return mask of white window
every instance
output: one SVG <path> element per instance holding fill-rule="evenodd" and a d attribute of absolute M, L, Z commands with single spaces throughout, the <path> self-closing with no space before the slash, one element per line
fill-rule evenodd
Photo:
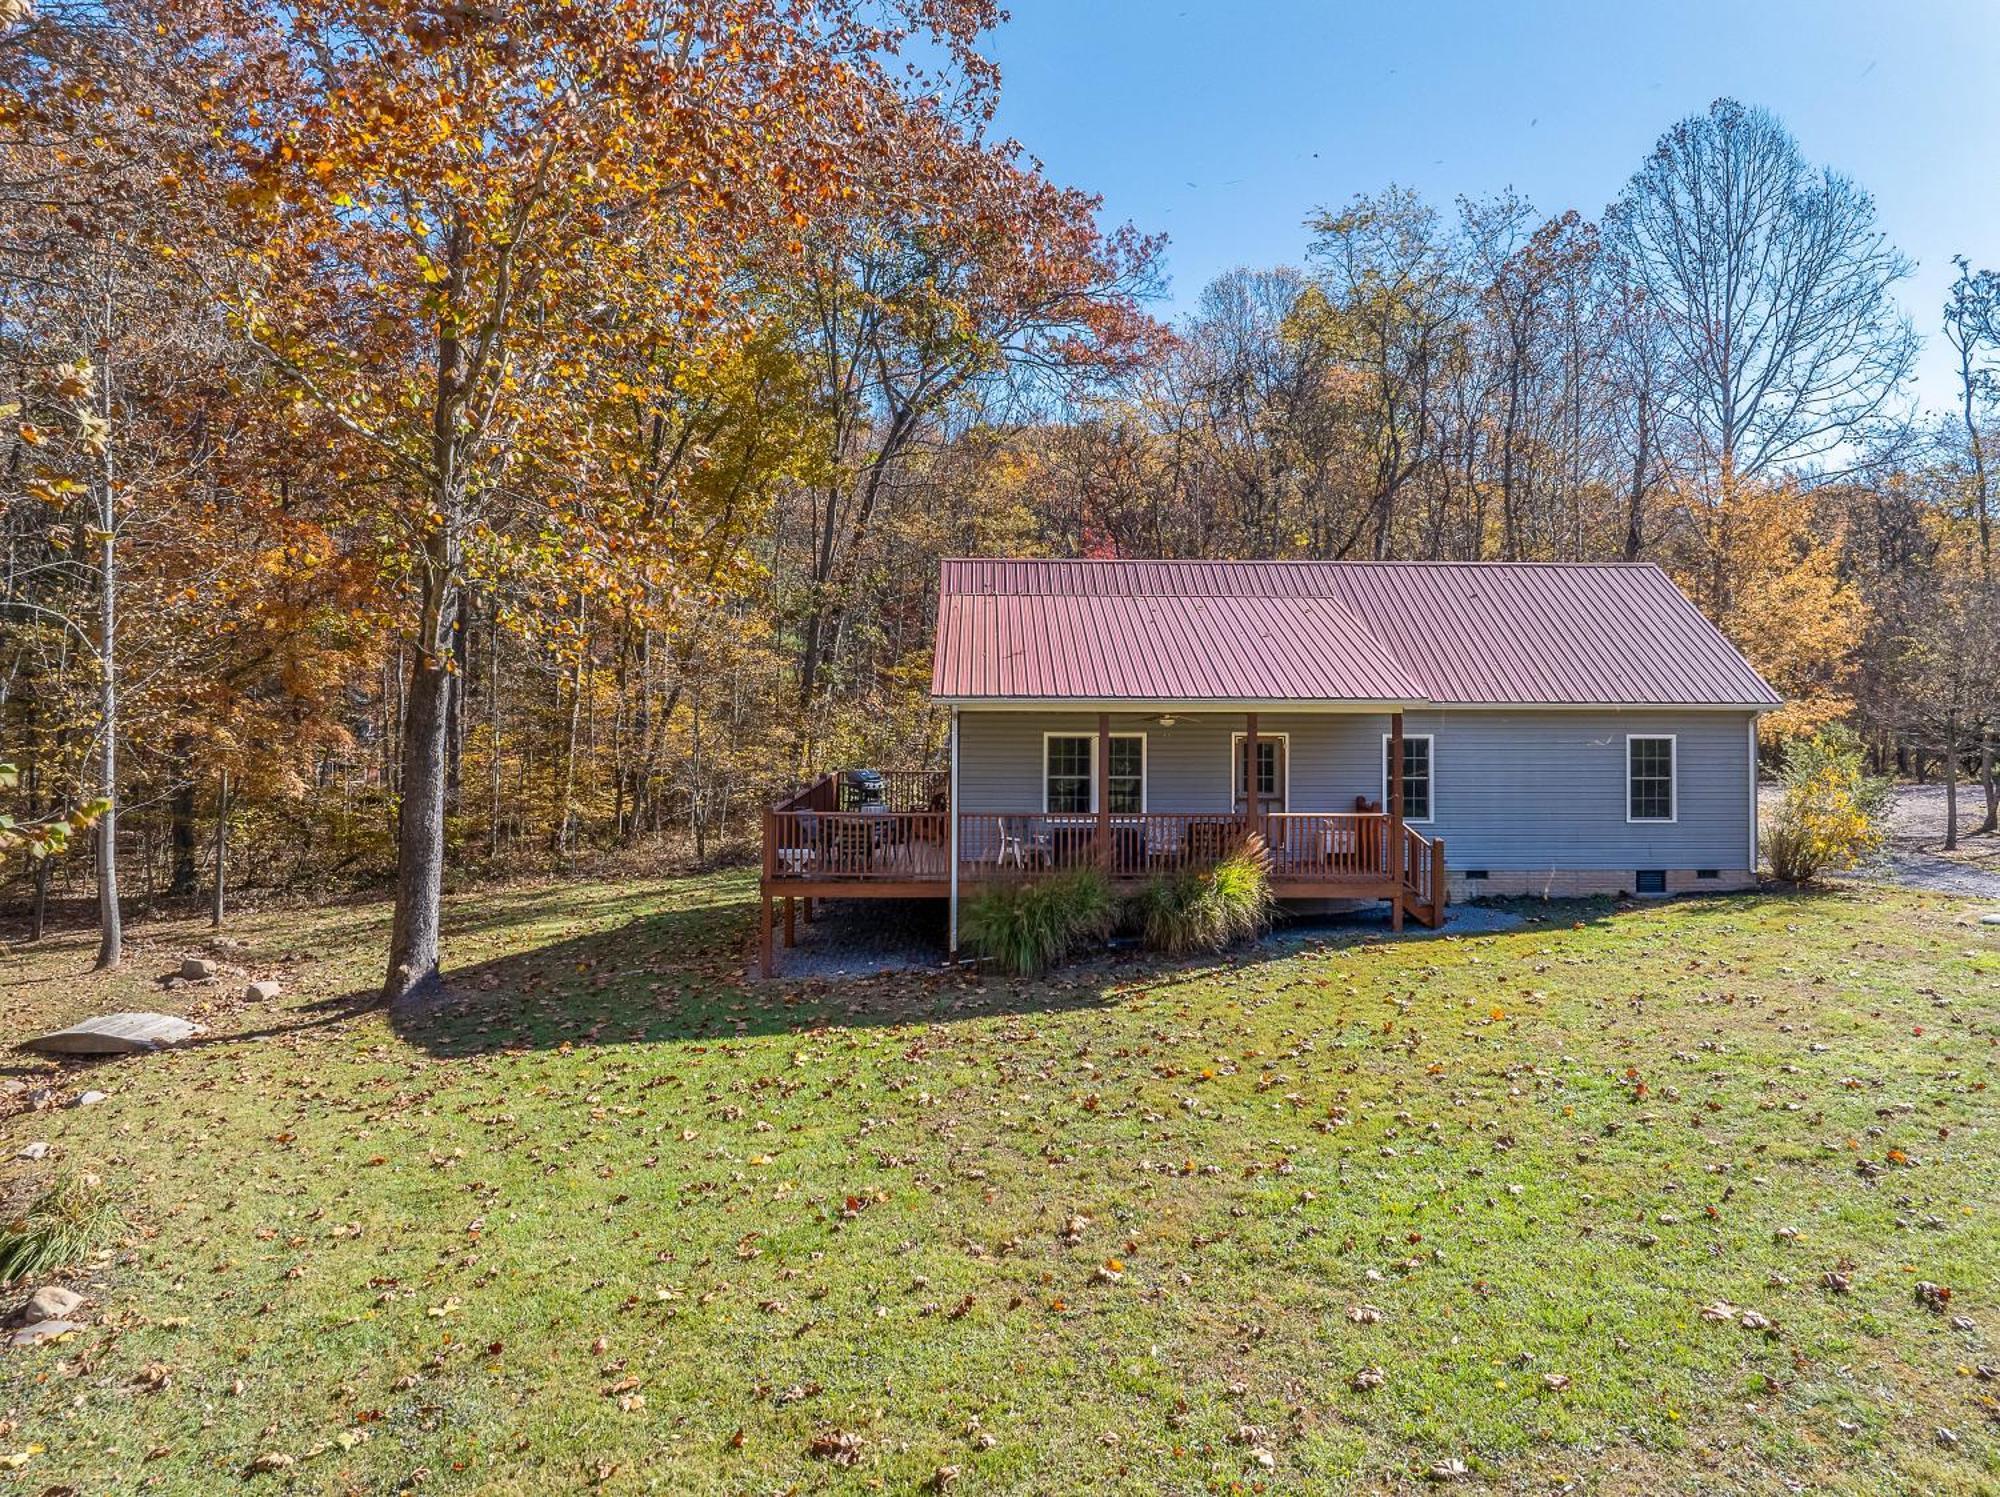
<path fill-rule="evenodd" d="M 1434 819 L 1434 771 L 1433 734 L 1405 734 L 1403 741 L 1403 796 L 1402 817 L 1405 822 L 1429 823 Z M 1383 739 L 1382 769 L 1383 773 L 1382 803 L 1387 807 L 1389 795 L 1391 735 L 1384 734 Z"/>
<path fill-rule="evenodd" d="M 1044 809 L 1049 812 L 1086 814 L 1095 812 L 1097 734 L 1052 734 L 1044 734 Z M 1145 809 L 1145 734 L 1110 734 L 1108 770 L 1109 810 L 1115 814 L 1137 814 Z"/>
<path fill-rule="evenodd" d="M 1676 739 L 1674 735 L 1628 735 L 1628 822 L 1672 822 L 1676 820 Z"/>

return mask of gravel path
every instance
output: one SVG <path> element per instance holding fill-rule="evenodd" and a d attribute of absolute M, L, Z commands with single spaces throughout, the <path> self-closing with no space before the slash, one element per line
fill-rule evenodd
<path fill-rule="evenodd" d="M 1896 787 L 1887 819 L 1887 845 L 1875 859 L 1846 876 L 1952 895 L 2000 900 L 2000 836 L 1975 832 L 1984 814 L 1984 798 L 1976 782 L 1959 786 L 1959 850 L 1948 856 L 1941 853 L 1946 801 L 1943 785 L 1905 785 Z M 1776 786 L 1766 785 L 1760 788 L 1760 802 L 1765 813 L 1775 809 L 1779 796 Z"/>

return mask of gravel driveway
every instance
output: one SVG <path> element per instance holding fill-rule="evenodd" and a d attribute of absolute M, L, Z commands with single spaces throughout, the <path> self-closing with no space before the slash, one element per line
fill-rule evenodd
<path fill-rule="evenodd" d="M 1895 788 L 1887 821 L 1888 843 L 1877 857 L 1847 876 L 1953 895 L 2000 900 L 2000 835 L 1975 833 L 1984 815 L 1983 795 L 1977 782 L 1959 786 L 1959 849 L 1949 857 L 1941 854 L 1946 798 L 1943 785 L 1902 785 Z M 1760 803 L 1766 814 L 1775 808 L 1779 798 L 1778 788 L 1769 784 L 1760 787 Z"/>

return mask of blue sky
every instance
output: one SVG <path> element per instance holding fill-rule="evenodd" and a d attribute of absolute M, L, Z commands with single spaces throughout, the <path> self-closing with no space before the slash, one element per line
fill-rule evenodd
<path fill-rule="evenodd" d="M 991 49 L 1004 70 L 1000 122 L 1060 180 L 1104 194 L 1107 217 L 1169 234 L 1170 312 L 1186 309 L 1211 277 L 1233 266 L 1301 261 L 1306 213 L 1394 181 L 1415 187 L 1439 205 L 1513 186 L 1547 212 L 1573 206 L 1595 219 L 1668 125 L 1727 93 L 1780 114 L 1812 160 L 1847 172 L 1875 195 L 1884 229 L 1920 267 L 1901 297 L 1926 341 L 1918 394 L 1931 407 L 1951 400 L 1951 363 L 1936 328 L 1954 252 L 2000 267 L 2000 5 L 1988 0 L 1659 0 L 1659 4 L 1435 0 L 1239 0 L 1016 0 Z"/>

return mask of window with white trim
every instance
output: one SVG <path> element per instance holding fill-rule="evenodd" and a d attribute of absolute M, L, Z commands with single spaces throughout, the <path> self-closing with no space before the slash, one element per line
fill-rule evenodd
<path fill-rule="evenodd" d="M 1635 822 L 1672 822 L 1675 818 L 1675 738 L 1670 735 L 1650 736 L 1628 735 L 1628 820 Z"/>
<path fill-rule="evenodd" d="M 1407 822 L 1430 822 L 1433 818 L 1433 734 L 1406 734 L 1403 740 L 1402 819 Z M 1386 806 L 1389 793 L 1392 739 L 1390 735 L 1383 735 L 1383 801 Z"/>
<path fill-rule="evenodd" d="M 1050 734 L 1045 736 L 1045 807 L 1054 813 L 1093 813 L 1095 809 L 1097 735 L 1093 734 Z M 1136 814 L 1144 810 L 1145 734 L 1112 734 L 1109 739 L 1108 782 L 1109 810 L 1115 814 Z"/>

